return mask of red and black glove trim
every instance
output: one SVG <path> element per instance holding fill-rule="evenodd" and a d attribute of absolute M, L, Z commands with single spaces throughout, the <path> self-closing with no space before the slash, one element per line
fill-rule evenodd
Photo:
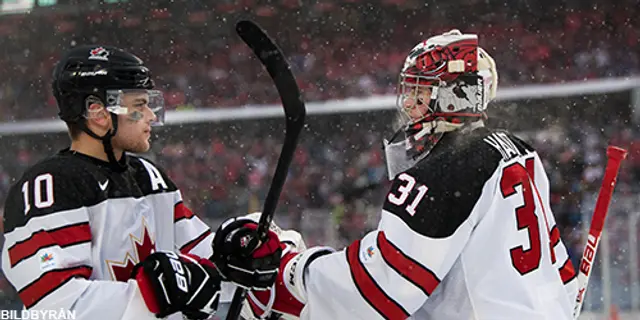
<path fill-rule="evenodd" d="M 209 318 L 217 309 L 219 301 L 221 278 L 214 265 L 208 260 L 189 254 L 181 254 L 168 251 L 158 251 L 150 255 L 142 262 L 136 265 L 131 276 L 136 280 L 142 296 L 148 309 L 160 319 L 176 312 L 182 312 L 187 318 L 196 320 Z"/>
<path fill-rule="evenodd" d="M 257 225 L 253 220 L 246 218 L 233 218 L 223 223 L 216 232 L 213 242 L 213 255 L 211 259 L 224 279 L 246 289 L 255 290 L 265 290 L 272 286 L 275 281 L 280 263 L 282 248 L 276 233 L 269 229 L 267 240 L 261 244 L 257 236 Z"/>

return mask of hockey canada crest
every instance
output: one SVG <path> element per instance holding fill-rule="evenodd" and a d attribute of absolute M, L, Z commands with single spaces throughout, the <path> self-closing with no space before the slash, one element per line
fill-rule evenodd
<path fill-rule="evenodd" d="M 122 261 L 106 260 L 107 266 L 113 280 L 125 282 L 129 279 L 134 267 L 138 262 L 142 261 L 155 251 L 155 244 L 148 230 L 146 223 L 143 220 L 143 225 L 141 237 L 139 238 L 131 234 L 129 235 L 132 245 L 133 253 L 132 255 L 131 250 L 127 251 L 123 260 Z"/>
<path fill-rule="evenodd" d="M 90 50 L 88 59 L 93 60 L 97 60 L 108 61 L 109 52 L 105 49 L 102 47 L 98 47 L 91 50 Z"/>

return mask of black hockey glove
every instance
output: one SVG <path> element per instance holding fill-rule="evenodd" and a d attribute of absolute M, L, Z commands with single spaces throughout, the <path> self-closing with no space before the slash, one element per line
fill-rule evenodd
<path fill-rule="evenodd" d="M 169 251 L 160 251 L 152 254 L 133 268 L 132 276 L 137 282 L 144 300 L 149 310 L 160 319 L 179 311 L 189 319 L 208 319 L 217 309 L 219 300 L 221 277 L 209 260 L 192 255 L 177 254 Z"/>
<path fill-rule="evenodd" d="M 246 289 L 255 290 L 266 290 L 274 284 L 280 263 L 282 250 L 280 242 L 276 233 L 269 229 L 267 242 L 260 243 L 257 238 L 257 224 L 249 218 L 233 218 L 224 222 L 216 232 L 213 242 L 213 255 L 211 259 L 224 278 Z"/>

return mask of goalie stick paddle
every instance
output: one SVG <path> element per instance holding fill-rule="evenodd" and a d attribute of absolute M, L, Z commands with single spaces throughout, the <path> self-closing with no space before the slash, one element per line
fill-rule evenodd
<path fill-rule="evenodd" d="M 621 148 L 610 146 L 607 149 L 607 162 L 605 172 L 600 190 L 596 201 L 586 245 L 581 260 L 577 277 L 578 285 L 578 292 L 575 303 L 574 312 L 574 319 L 578 319 L 580 314 L 584 298 L 597 249 L 599 244 L 609 206 L 615 186 L 620 166 L 622 161 L 627 156 L 627 151 Z"/>
<path fill-rule="evenodd" d="M 289 166 L 292 161 L 297 144 L 298 138 L 304 125 L 306 113 L 305 105 L 290 66 L 281 50 L 265 32 L 262 28 L 252 21 L 243 20 L 236 23 L 236 31 L 241 38 L 252 50 L 267 70 L 275 85 L 280 96 L 286 119 L 285 134 L 284 142 L 271 184 L 265 200 L 257 231 L 258 238 L 261 242 L 267 239 L 267 232 L 272 221 L 281 191 L 287 176 Z M 246 290 L 242 288 L 237 288 L 225 320 L 235 320 L 239 317 L 242 305 L 246 295 Z"/>

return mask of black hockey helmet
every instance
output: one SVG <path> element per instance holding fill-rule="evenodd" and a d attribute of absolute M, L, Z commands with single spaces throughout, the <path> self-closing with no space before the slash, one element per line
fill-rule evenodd
<path fill-rule="evenodd" d="M 137 117 L 136 112 L 131 112 L 123 102 L 126 93 L 144 91 L 149 97 L 147 104 L 156 115 L 156 120 L 152 125 L 162 124 L 164 119 L 164 101 L 162 93 L 154 89 L 154 83 L 151 78 L 150 71 L 137 56 L 118 48 L 102 45 L 84 45 L 75 47 L 67 52 L 60 60 L 55 67 L 53 73 L 52 89 L 58 105 L 60 118 L 67 123 L 75 123 L 86 133 L 93 138 L 101 140 L 110 163 L 115 167 L 124 170 L 124 158 L 120 161 L 116 159 L 111 143 L 111 138 L 116 134 L 118 127 L 118 120 L 117 115 L 129 115 L 133 120 Z M 111 115 L 113 128 L 103 136 L 99 136 L 88 128 L 85 120 L 90 116 L 87 109 L 93 103 L 101 103 Z"/>
<path fill-rule="evenodd" d="M 54 69 L 52 87 L 58 105 L 60 118 L 67 122 L 77 122 L 82 119 L 86 109 L 87 98 L 91 96 L 99 98 L 106 106 L 107 90 L 134 89 L 153 89 L 154 85 L 149 69 L 145 67 L 142 60 L 133 54 L 114 47 L 101 45 L 82 45 L 69 50 L 60 60 Z"/>

